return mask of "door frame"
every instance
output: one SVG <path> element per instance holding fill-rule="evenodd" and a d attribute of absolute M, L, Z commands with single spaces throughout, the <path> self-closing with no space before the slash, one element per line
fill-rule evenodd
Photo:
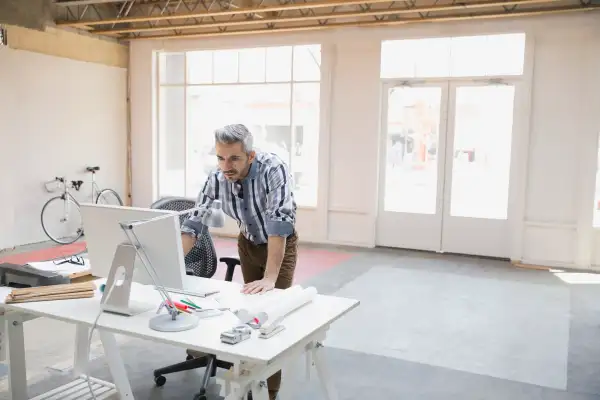
<path fill-rule="evenodd" d="M 513 208 L 511 199 L 516 185 L 511 181 L 518 166 L 514 164 L 514 154 L 518 145 L 516 138 L 518 131 L 518 119 L 517 121 L 519 86 L 521 81 L 520 77 L 508 77 L 510 78 L 474 79 L 455 79 L 449 80 L 449 98 L 447 128 L 447 139 L 445 172 L 444 178 L 445 184 L 445 190 L 443 194 L 442 229 L 442 237 L 441 252 L 464 254 L 503 258 L 510 258 L 512 244 L 510 234 L 512 230 Z M 512 124 L 510 148 L 507 195 L 508 200 L 505 219 L 454 216 L 450 214 L 451 210 L 454 163 L 454 147 L 457 104 L 456 103 L 457 89 L 461 87 L 488 87 L 491 86 L 512 86 L 514 89 L 512 109 Z M 454 237 L 448 229 L 449 225 L 458 225 L 456 223 L 465 225 L 457 228 L 461 231 L 461 235 L 456 237 L 468 241 L 471 245 L 464 246 L 459 240 L 450 240 Z M 489 233 L 489 236 L 485 235 L 475 234 L 476 231 Z M 477 245 L 477 239 L 482 239 L 481 243 Z M 467 240 L 471 233 L 471 240 Z"/>
<path fill-rule="evenodd" d="M 449 95 L 449 89 L 450 85 L 448 79 L 425 80 L 421 79 L 395 79 L 382 81 L 379 141 L 379 148 L 380 152 L 377 197 L 377 211 L 375 223 L 375 246 L 394 247 L 440 252 L 441 248 L 442 231 L 441 227 L 443 206 L 439 194 L 444 191 L 444 181 L 443 177 L 446 153 L 438 150 L 446 147 Z M 424 246 L 408 247 L 395 245 L 380 234 L 380 220 L 385 212 L 385 196 L 387 172 L 387 152 L 389 93 L 390 89 L 403 87 L 433 87 L 441 89 L 440 110 L 438 132 L 437 173 L 435 214 L 424 214 L 395 212 L 399 218 L 410 219 L 426 218 L 437 219 L 431 223 L 440 225 L 438 237 L 434 244 Z"/>
<path fill-rule="evenodd" d="M 513 104 L 513 128 L 511 134 L 511 147 L 508 195 L 508 204 L 507 217 L 505 221 L 507 227 L 506 231 L 508 236 L 514 228 L 515 209 L 514 200 L 520 185 L 513 179 L 522 165 L 517 160 L 522 157 L 520 148 L 523 144 L 518 136 L 522 130 L 520 110 L 522 103 L 521 97 L 524 83 L 522 76 L 476 77 L 417 79 L 390 79 L 382 80 L 380 123 L 380 146 L 377 211 L 377 217 L 375 223 L 375 246 L 399 247 L 391 245 L 390 241 L 382 237 L 379 227 L 380 220 L 385 212 L 385 193 L 387 154 L 388 118 L 389 90 L 394 87 L 442 87 L 442 96 L 440 108 L 440 123 L 438 143 L 438 149 L 436 205 L 436 217 L 440 219 L 439 244 L 436 248 L 422 249 L 441 253 L 445 252 L 443 240 L 444 234 L 444 218 L 450 216 L 455 127 L 456 99 L 456 89 L 461 86 L 485 86 L 497 84 L 508 84 L 514 86 L 515 90 Z M 505 256 L 509 258 L 513 251 L 509 237 Z"/>

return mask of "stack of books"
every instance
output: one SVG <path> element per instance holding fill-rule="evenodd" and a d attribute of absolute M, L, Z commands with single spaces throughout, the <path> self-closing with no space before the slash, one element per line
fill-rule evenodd
<path fill-rule="evenodd" d="M 4 303 L 18 303 L 31 302 L 72 299 L 87 298 L 93 297 L 97 286 L 92 282 L 84 282 L 86 283 L 64 284 L 26 288 L 14 289 L 7 296 Z"/>

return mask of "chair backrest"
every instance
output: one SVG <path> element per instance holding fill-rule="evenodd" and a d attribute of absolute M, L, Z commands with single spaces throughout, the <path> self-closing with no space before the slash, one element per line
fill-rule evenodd
<path fill-rule="evenodd" d="M 185 257 L 186 268 L 192 271 L 195 276 L 206 278 L 210 278 L 215 274 L 217 266 L 217 257 L 215 248 L 209 231 L 206 229 L 204 233 L 197 240 L 195 245 Z M 178 211 L 184 211 L 195 207 L 195 201 L 191 199 L 182 197 L 166 197 L 158 200 L 151 205 L 151 208 Z M 190 215 L 180 215 L 180 223 L 183 223 Z"/>

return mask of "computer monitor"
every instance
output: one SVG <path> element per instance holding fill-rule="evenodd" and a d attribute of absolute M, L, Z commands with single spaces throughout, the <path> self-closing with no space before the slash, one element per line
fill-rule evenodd
<path fill-rule="evenodd" d="M 174 211 L 98 204 L 81 204 L 81 212 L 84 232 L 92 275 L 102 278 L 108 278 L 115 253 L 119 244 L 124 243 L 129 243 L 127 236 L 121 227 L 119 223 L 130 221 L 141 221 L 169 214 L 178 214 Z M 186 273 L 181 237 L 179 217 L 157 220 L 136 226 L 134 231 L 158 276 L 158 284 L 165 287 L 183 290 Z M 136 257 L 133 281 L 141 284 L 150 285 L 154 283 L 140 259 Z"/>

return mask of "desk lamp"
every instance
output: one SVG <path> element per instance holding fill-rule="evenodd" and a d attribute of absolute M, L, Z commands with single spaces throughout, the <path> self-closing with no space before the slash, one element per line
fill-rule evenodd
<path fill-rule="evenodd" d="M 134 266 L 135 256 L 139 257 L 146 271 L 163 299 L 163 305 L 168 310 L 168 314 L 160 314 L 150 319 L 149 326 L 153 330 L 165 332 L 174 332 L 183 331 L 195 328 L 200 320 L 196 316 L 184 313 L 179 313 L 166 288 L 159 282 L 158 275 L 135 232 L 135 227 L 152 223 L 158 220 L 173 218 L 183 215 L 194 213 L 194 216 L 199 217 L 203 226 L 200 234 L 204 234 L 209 227 L 215 228 L 224 226 L 224 217 L 220 200 L 213 200 L 211 207 L 204 209 L 194 208 L 180 212 L 140 221 L 131 221 L 119 223 L 130 243 L 123 243 L 117 248 L 107 283 L 108 292 L 102 300 L 104 310 L 130 315 L 134 315 L 129 311 L 129 295 Z M 113 290 L 117 291 L 115 299 L 111 300 Z M 128 305 L 123 305 L 124 301 Z"/>

